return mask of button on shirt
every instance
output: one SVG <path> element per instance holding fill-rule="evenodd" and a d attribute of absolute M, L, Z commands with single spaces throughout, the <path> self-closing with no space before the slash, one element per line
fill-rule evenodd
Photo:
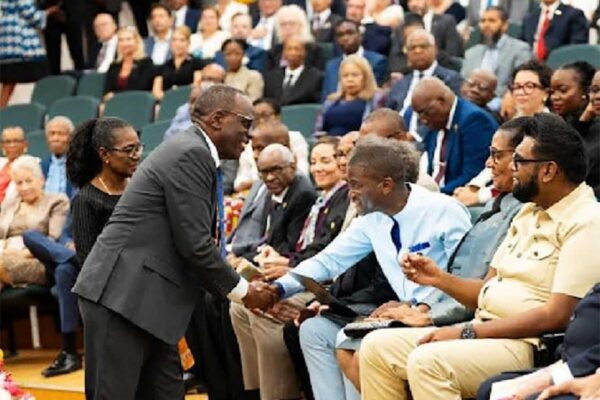
<path fill-rule="evenodd" d="M 392 217 L 399 223 L 401 250 L 398 252 L 391 235 L 386 233 L 391 231 L 394 224 L 391 217 L 381 212 L 374 212 L 355 218 L 347 229 L 339 235 L 319 254 L 301 263 L 294 269 L 295 273 L 313 278 L 318 281 L 325 281 L 333 278 L 344 272 L 373 251 L 391 287 L 401 300 L 413 300 L 419 302 L 435 290 L 430 287 L 422 287 L 406 279 L 399 265 L 398 258 L 407 253 L 412 246 L 429 242 L 430 247 L 421 252 L 432 259 L 441 267 L 445 269 L 449 258 L 462 237 L 471 227 L 470 218 L 466 208 L 450 197 L 440 194 L 430 192 L 418 186 L 410 184 L 411 191 L 406 205 L 403 210 Z M 303 290 L 302 286 L 291 276 L 287 275 L 276 281 L 282 285 L 286 297 Z"/>
<path fill-rule="evenodd" d="M 57 157 L 52 154 L 44 189 L 47 193 L 66 193 L 67 186 L 66 171 L 66 157 Z"/>
<path fill-rule="evenodd" d="M 476 319 L 494 319 L 505 318 L 541 306 L 547 302 L 551 293 L 559 293 L 582 298 L 596 282 L 600 282 L 600 253 L 597 249 L 600 232 L 600 205 L 596 200 L 590 187 L 582 183 L 564 198 L 546 210 L 542 209 L 531 203 L 527 203 L 514 219 L 505 238 L 494 257 L 490 265 L 497 270 L 497 275 L 485 284 L 479 294 Z M 529 342 L 536 343 L 537 339 L 528 339 Z"/>

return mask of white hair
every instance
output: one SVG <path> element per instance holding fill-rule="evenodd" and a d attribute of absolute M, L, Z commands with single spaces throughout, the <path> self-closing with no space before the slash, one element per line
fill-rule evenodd
<path fill-rule="evenodd" d="M 434 46 L 436 45 L 435 41 L 435 37 L 428 31 L 424 29 L 420 28 L 416 29 L 410 33 L 406 40 L 407 44 L 413 37 L 420 36 L 422 35 L 426 37 L 429 43 L 429 44 Z"/>
<path fill-rule="evenodd" d="M 64 126 L 67 130 L 69 134 L 70 135 L 74 133 L 75 128 L 73 123 L 68 117 L 59 115 L 54 117 L 47 122 L 46 127 L 46 132 L 47 134 L 48 127 L 52 124 L 60 124 Z"/>
<path fill-rule="evenodd" d="M 281 158 L 285 163 L 291 163 L 295 161 L 295 157 L 291 149 L 281 144 L 277 143 L 273 143 L 265 147 L 261 152 L 259 156 L 260 157 L 271 155 L 277 156 Z"/>
<path fill-rule="evenodd" d="M 275 17 L 275 29 L 277 37 L 281 43 L 283 40 L 281 36 L 281 30 L 280 26 L 281 20 L 284 16 L 288 16 L 296 22 L 300 24 L 300 29 L 298 33 L 297 33 L 302 40 L 302 41 L 306 43 L 315 41 L 311 33 L 310 27 L 308 23 L 308 18 L 306 12 L 296 4 L 289 5 L 283 6 L 276 12 Z"/>
<path fill-rule="evenodd" d="M 11 173 L 14 174 L 18 171 L 25 169 L 31 171 L 34 176 L 38 178 L 44 178 L 44 176 L 41 167 L 39 158 L 29 155 L 21 155 L 11 163 Z"/>

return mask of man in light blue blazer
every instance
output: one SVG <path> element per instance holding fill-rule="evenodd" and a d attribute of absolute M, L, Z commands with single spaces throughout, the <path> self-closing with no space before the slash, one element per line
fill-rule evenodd
<path fill-rule="evenodd" d="M 479 24 L 483 42 L 470 48 L 466 51 L 461 74 L 466 79 L 474 70 L 481 68 L 490 70 L 496 75 L 498 83 L 495 96 L 499 98 L 503 96 L 512 78 L 512 73 L 515 68 L 532 58 L 531 49 L 527 43 L 511 37 L 506 34 L 509 24 L 509 16 L 505 9 L 494 6 L 488 8 L 481 17 Z"/>
<path fill-rule="evenodd" d="M 464 185 L 484 168 L 485 162 L 488 156 L 492 137 L 499 125 L 489 113 L 469 102 L 455 95 L 442 81 L 435 77 L 429 77 L 421 80 L 413 92 L 412 105 L 404 116 L 410 118 L 414 110 L 419 116 L 419 122 L 428 128 L 423 137 L 424 148 L 427 152 L 428 172 L 440 186 L 442 192 L 451 195 L 455 188 Z"/>

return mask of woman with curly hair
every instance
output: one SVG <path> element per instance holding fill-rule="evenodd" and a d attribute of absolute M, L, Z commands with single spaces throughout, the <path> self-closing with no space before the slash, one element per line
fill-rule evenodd
<path fill-rule="evenodd" d="M 82 265 L 102 230 L 110 217 L 130 178 L 136 170 L 141 158 L 143 147 L 134 128 L 128 123 L 118 118 L 102 118 L 89 120 L 77 129 L 71 142 L 67 158 L 67 174 L 70 181 L 80 189 L 72 202 L 73 218 L 73 237 L 78 258 Z"/>

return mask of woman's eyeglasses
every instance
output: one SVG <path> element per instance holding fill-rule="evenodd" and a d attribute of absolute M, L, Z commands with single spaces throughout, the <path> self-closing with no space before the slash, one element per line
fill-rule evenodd
<path fill-rule="evenodd" d="M 126 154 L 127 156 L 131 158 L 138 155 L 142 154 L 144 149 L 144 145 L 143 143 L 139 143 L 139 144 L 127 146 L 123 148 L 109 148 L 106 150 L 113 151 L 114 151 Z"/>
<path fill-rule="evenodd" d="M 543 89 L 543 86 L 539 84 L 532 82 L 527 82 L 523 84 L 518 84 L 514 83 L 509 86 L 510 91 L 513 93 L 522 90 L 525 95 L 530 95 L 536 89 Z"/>

